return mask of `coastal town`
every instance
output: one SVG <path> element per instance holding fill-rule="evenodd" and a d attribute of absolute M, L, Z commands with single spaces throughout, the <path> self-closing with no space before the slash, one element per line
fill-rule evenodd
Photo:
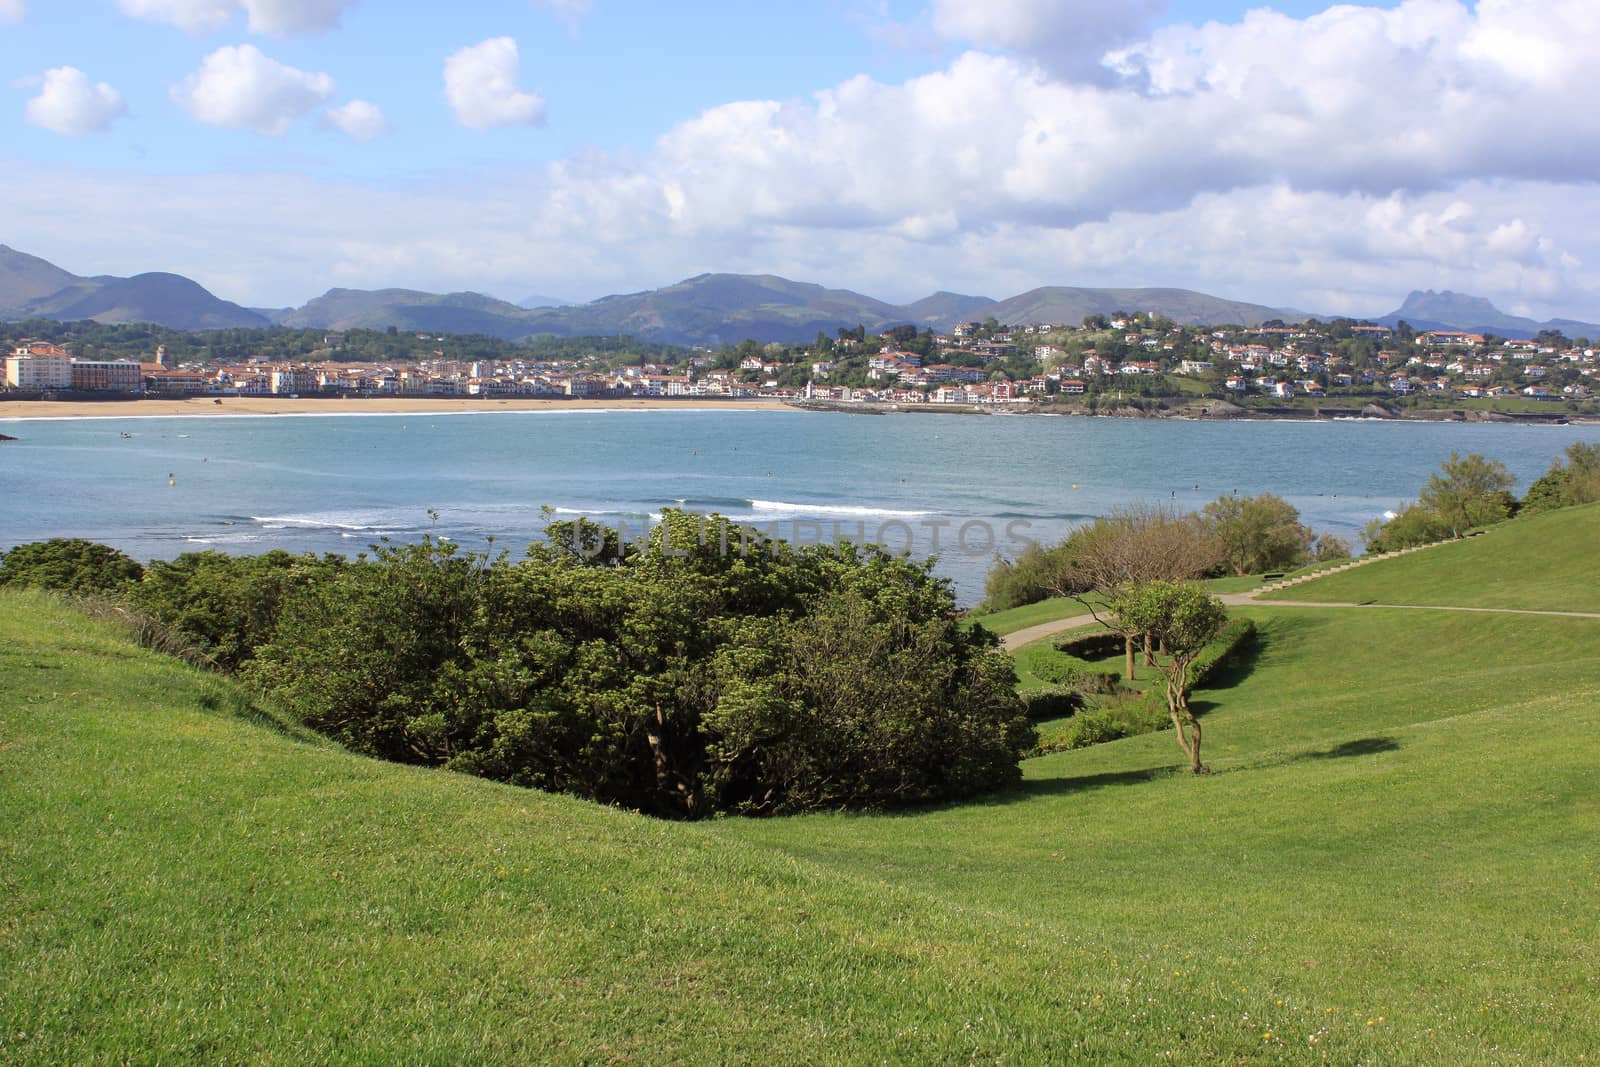
<path fill-rule="evenodd" d="M 617 351 L 542 353 L 536 341 L 507 347 L 499 358 L 453 358 L 442 335 L 415 334 L 423 355 L 407 359 L 351 359 L 346 332 L 322 333 L 302 358 L 178 359 L 162 344 L 140 359 L 87 354 L 70 339 L 19 338 L 7 346 L 4 381 L 6 399 L 345 397 L 756 399 L 801 403 L 965 406 L 1012 410 L 1056 404 L 1087 406 L 1214 400 L 1257 406 L 1312 401 L 1353 404 L 1425 400 L 1459 402 L 1520 401 L 1587 412 L 1594 404 L 1600 362 L 1598 342 L 1547 332 L 1529 339 L 1348 321 L 1216 327 L 1185 326 L 1148 313 L 1089 316 L 1080 324 L 969 322 L 942 334 L 905 325 L 878 333 L 845 328 L 806 345 L 747 342 L 721 349 L 681 348 L 653 360 Z"/>

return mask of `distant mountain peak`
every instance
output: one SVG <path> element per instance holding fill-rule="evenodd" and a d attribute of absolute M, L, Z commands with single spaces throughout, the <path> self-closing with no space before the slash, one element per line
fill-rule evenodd
<path fill-rule="evenodd" d="M 1376 321 L 1392 326 L 1402 320 L 1418 330 L 1451 329 L 1493 334 L 1510 338 L 1531 338 L 1543 329 L 1561 329 L 1568 333 L 1600 333 L 1600 326 L 1569 320 L 1540 322 L 1530 318 L 1505 313 L 1486 298 L 1451 291 L 1418 290 L 1411 292 L 1398 310 Z"/>
<path fill-rule="evenodd" d="M 1414 290 L 1407 297 L 1399 313 L 1413 312 L 1422 315 L 1436 315 L 1441 312 L 1457 315 L 1477 316 L 1485 322 L 1506 316 L 1487 298 L 1458 293 L 1452 291 Z"/>

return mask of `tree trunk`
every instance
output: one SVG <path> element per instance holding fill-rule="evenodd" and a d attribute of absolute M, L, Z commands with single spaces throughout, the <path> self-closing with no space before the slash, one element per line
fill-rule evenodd
<path fill-rule="evenodd" d="M 1134 639 L 1131 634 L 1125 634 L 1126 674 L 1126 681 L 1130 683 L 1135 680 L 1135 660 Z"/>
<path fill-rule="evenodd" d="M 1189 758 L 1191 774 L 1198 775 L 1206 772 L 1201 761 L 1201 726 L 1189 708 L 1187 680 L 1192 656 L 1183 656 L 1172 664 L 1168 675 L 1167 692 L 1170 713 L 1178 732 L 1180 746 Z"/>
<path fill-rule="evenodd" d="M 1148 631 L 1143 634 L 1143 655 L 1145 667 L 1154 667 L 1156 664 L 1153 653 L 1152 640 L 1151 634 Z"/>
<path fill-rule="evenodd" d="M 1197 775 L 1205 772 L 1201 759 L 1201 727 L 1197 719 L 1185 708 L 1185 717 L 1192 734 L 1192 742 L 1188 749 L 1191 761 L 1191 773 Z"/>
<path fill-rule="evenodd" d="M 1171 716 L 1174 724 L 1175 738 L 1180 748 L 1190 759 L 1192 765 L 1195 757 L 1191 751 L 1188 736 L 1181 717 L 1174 711 Z"/>

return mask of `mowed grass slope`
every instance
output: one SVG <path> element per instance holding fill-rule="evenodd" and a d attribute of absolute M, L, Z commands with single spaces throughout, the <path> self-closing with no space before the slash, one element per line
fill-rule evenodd
<path fill-rule="evenodd" d="M 0 1010 L 0 1062 L 502 1062 L 1152 1062 L 1583 1063 L 1600 1050 L 1599 784 L 1592 739 L 1600 728 L 1600 620 L 1322 609 L 1249 609 L 1264 629 L 1257 669 L 1203 693 L 1210 778 L 1180 776 L 1172 736 L 1161 733 L 1029 762 L 1024 787 L 986 803 L 910 813 L 675 825 L 452 775 L 378 764 L 240 716 L 244 698 L 228 683 L 131 648 L 113 633 L 39 597 L 0 593 Z"/>
<path fill-rule="evenodd" d="M 1263 601 L 1282 600 L 1482 607 L 1589 612 L 1600 612 L 1600 504 L 1541 513 L 1504 523 L 1477 537 L 1448 543 L 1402 557 L 1381 561 L 1260 597 Z"/>

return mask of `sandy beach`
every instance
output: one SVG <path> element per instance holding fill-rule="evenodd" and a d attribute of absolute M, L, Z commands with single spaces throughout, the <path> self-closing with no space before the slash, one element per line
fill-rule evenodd
<path fill-rule="evenodd" d="M 118 418 L 164 416 L 213 417 L 239 415 L 453 414 L 457 413 L 600 410 L 782 410 L 788 407 L 782 401 L 742 399 L 558 399 L 530 398 L 480 399 L 461 397 L 299 398 L 277 397 L 225 397 L 219 405 L 210 396 L 187 399 L 144 399 L 94 402 L 72 401 L 0 401 L 0 419 L 85 418 Z"/>

